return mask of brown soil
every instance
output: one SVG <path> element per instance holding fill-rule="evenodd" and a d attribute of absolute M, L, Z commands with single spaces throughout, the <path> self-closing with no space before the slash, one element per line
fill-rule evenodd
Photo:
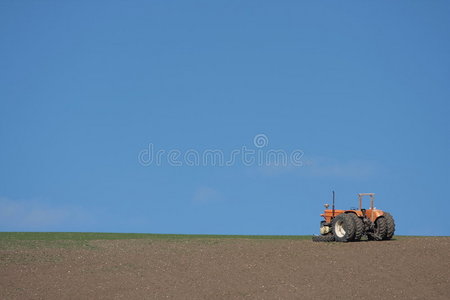
<path fill-rule="evenodd" d="M 314 243 L 308 240 L 208 239 L 164 240 L 116 240 L 90 241 L 89 246 L 43 247 L 33 248 L 21 245 L 0 250 L 0 299 L 150 299 L 171 298 L 178 299 L 210 299 L 237 298 L 272 299 L 328 299 L 348 297 L 418 299 L 450 299 L 450 237 L 411 238 L 380 242 L 338 243 Z"/>

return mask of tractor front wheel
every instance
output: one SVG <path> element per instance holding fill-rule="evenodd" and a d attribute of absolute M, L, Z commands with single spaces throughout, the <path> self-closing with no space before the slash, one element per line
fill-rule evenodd
<path fill-rule="evenodd" d="M 355 238 L 355 223 L 352 217 L 347 214 L 343 214 L 345 213 L 339 215 L 332 220 L 332 231 L 336 242 L 346 242 L 353 241 Z"/>

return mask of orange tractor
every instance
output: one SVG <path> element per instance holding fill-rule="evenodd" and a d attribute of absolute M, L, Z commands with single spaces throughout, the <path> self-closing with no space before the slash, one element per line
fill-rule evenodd
<path fill-rule="evenodd" d="M 344 242 L 359 241 L 363 236 L 367 236 L 367 239 L 379 241 L 384 240 L 388 240 L 393 237 L 395 229 L 395 223 L 393 217 L 387 212 L 374 208 L 374 193 L 362 193 L 358 194 L 359 205 L 359 209 L 340 210 L 334 208 L 334 201 L 335 195 L 333 190 L 333 200 L 332 209 L 328 209 L 329 204 L 325 204 L 325 210 L 321 215 L 324 219 L 320 224 L 320 236 L 313 236 L 313 241 L 318 242 Z M 370 208 L 366 209 L 362 208 L 362 201 L 364 196 L 370 196 Z"/>

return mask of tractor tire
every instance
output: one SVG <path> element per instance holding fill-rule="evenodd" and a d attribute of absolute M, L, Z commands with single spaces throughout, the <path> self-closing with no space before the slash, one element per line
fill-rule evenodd
<path fill-rule="evenodd" d="M 347 214 L 343 213 L 335 217 L 332 221 L 332 231 L 336 242 L 349 242 L 354 240 L 355 238 L 355 234 L 356 228 L 355 223 L 352 217 Z"/>
<path fill-rule="evenodd" d="M 395 228 L 395 223 L 394 219 L 390 213 L 384 212 L 384 217 L 386 221 L 386 234 L 383 239 L 386 240 L 390 240 L 394 236 Z"/>
<path fill-rule="evenodd" d="M 374 231 L 370 237 L 370 235 L 368 236 L 369 240 L 381 241 L 381 240 L 385 239 L 386 235 L 386 221 L 385 217 L 381 216 L 382 217 L 377 218 L 375 222 L 375 226 Z"/>
<path fill-rule="evenodd" d="M 335 240 L 334 236 L 330 234 L 331 235 L 326 235 L 312 236 L 312 241 L 315 242 L 334 242 Z"/>
<path fill-rule="evenodd" d="M 364 225 L 362 220 L 354 213 L 348 213 L 348 214 L 353 220 L 355 224 L 355 234 L 354 241 L 359 241 L 363 235 L 364 233 Z"/>

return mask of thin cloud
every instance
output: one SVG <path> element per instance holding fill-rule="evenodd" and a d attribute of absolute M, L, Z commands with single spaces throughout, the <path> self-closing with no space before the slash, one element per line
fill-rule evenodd
<path fill-rule="evenodd" d="M 217 190 L 210 187 L 203 186 L 198 188 L 197 189 L 194 194 L 193 201 L 194 203 L 198 204 L 202 204 L 218 202 L 224 199 L 223 198 L 222 196 Z"/>
<path fill-rule="evenodd" d="M 9 230 L 13 231 L 26 230 L 53 230 L 66 226 L 83 223 L 87 221 L 87 215 L 77 208 L 65 207 L 57 207 L 44 203 L 43 201 L 33 200 L 26 201 L 22 200 L 14 200 L 4 197 L 0 197 L 0 230 Z"/>
<path fill-rule="evenodd" d="M 306 175 L 321 177 L 355 178 L 367 178 L 372 176 L 376 174 L 379 170 L 379 165 L 371 161 L 363 160 L 357 160 L 339 161 L 334 159 L 324 158 L 317 158 L 305 162 L 304 170 Z"/>
<path fill-rule="evenodd" d="M 302 166 L 295 166 L 291 164 L 289 165 L 277 164 L 274 163 L 256 168 L 257 173 L 265 177 L 276 177 L 285 174 L 293 172 L 298 169 L 302 169 Z"/>

